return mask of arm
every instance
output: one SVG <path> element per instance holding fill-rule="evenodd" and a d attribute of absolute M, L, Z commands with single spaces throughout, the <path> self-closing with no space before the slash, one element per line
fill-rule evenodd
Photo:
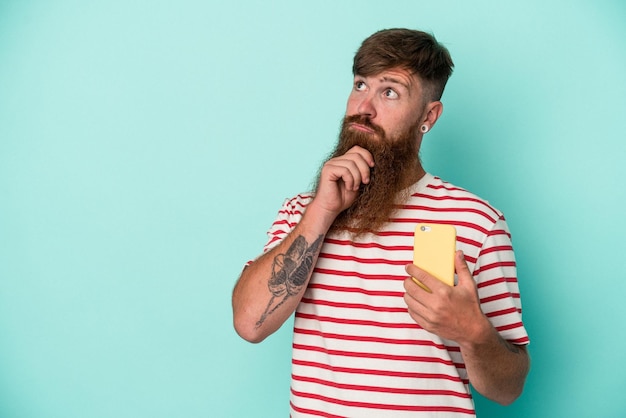
<path fill-rule="evenodd" d="M 521 393 L 531 364 L 525 347 L 513 345 L 502 338 L 481 310 L 476 286 L 461 251 L 456 251 L 455 266 L 459 283 L 453 287 L 443 284 L 426 272 L 411 264 L 406 266 L 406 272 L 430 289 L 430 293 L 419 286 L 410 278 L 405 281 L 405 297 L 411 317 L 423 328 L 444 338 L 456 341 L 459 345 L 471 383 L 477 391 L 486 397 L 504 405 L 512 403 Z"/>
<path fill-rule="evenodd" d="M 331 159 L 322 168 L 316 196 L 308 206 L 301 220 L 291 233 L 273 249 L 262 256 L 244 269 L 234 289 L 232 299 L 234 327 L 241 337 L 251 342 L 260 342 L 278 329 L 295 310 L 303 295 L 311 276 L 325 236 L 337 215 L 348 207 L 354 202 L 361 184 L 368 183 L 373 160 L 369 152 L 357 146 L 348 151 L 345 155 Z"/>
<path fill-rule="evenodd" d="M 305 290 L 321 248 L 321 244 L 328 228 L 321 222 L 322 218 L 316 215 L 316 209 L 312 202 L 298 225 L 278 246 L 262 256 L 244 269 L 234 289 L 232 298 L 234 325 L 236 330 L 241 337 L 251 342 L 260 342 L 279 328 L 295 309 Z"/>

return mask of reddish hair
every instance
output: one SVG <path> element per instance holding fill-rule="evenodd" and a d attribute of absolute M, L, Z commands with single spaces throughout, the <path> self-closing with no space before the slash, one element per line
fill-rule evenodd
<path fill-rule="evenodd" d="M 403 68 L 418 76 L 424 84 L 426 98 L 433 101 L 440 100 L 447 81 L 452 73 L 454 65 L 448 50 L 436 40 L 433 35 L 421 31 L 405 29 L 386 29 L 375 33 L 363 41 L 354 58 L 353 69 L 353 74 L 368 77 L 393 68 Z"/>

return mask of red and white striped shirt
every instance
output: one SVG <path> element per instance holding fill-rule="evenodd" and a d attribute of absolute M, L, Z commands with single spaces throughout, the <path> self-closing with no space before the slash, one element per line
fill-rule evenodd
<path fill-rule="evenodd" d="M 291 397 L 291 417 L 362 417 L 475 416 L 467 373 L 458 345 L 426 331 L 416 324 L 409 315 L 404 300 L 403 280 L 407 277 L 404 266 L 413 261 L 413 239 L 415 223 L 422 222 L 453 224 L 457 231 L 457 249 L 462 250 L 476 281 L 482 309 L 503 338 L 515 344 L 527 344 L 529 340 L 521 318 L 521 304 L 517 281 L 515 260 L 509 232 L 503 215 L 482 199 L 427 173 L 410 191 L 410 196 L 381 232 L 364 235 L 356 241 L 346 234 L 330 234 L 326 237 L 310 283 L 295 313 L 293 346 Z M 270 231 L 266 251 L 278 244 L 299 222 L 313 195 L 298 195 L 284 204 Z"/>

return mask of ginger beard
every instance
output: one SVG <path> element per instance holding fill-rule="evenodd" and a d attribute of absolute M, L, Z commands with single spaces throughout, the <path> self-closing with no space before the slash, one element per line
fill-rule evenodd
<path fill-rule="evenodd" d="M 331 227 L 332 231 L 347 230 L 355 236 L 370 232 L 376 232 L 387 222 L 400 203 L 406 200 L 407 187 L 418 180 L 421 170 L 418 158 L 417 124 L 394 138 L 388 138 L 382 128 L 372 123 L 367 116 L 356 115 L 345 117 L 342 123 L 338 144 L 329 159 L 343 155 L 354 146 L 358 145 L 366 149 L 372 154 L 375 164 L 370 173 L 370 183 L 361 185 L 359 194 L 351 206 L 339 214 Z M 367 133 L 350 129 L 350 124 L 355 122 L 367 126 L 374 130 L 376 134 Z"/>

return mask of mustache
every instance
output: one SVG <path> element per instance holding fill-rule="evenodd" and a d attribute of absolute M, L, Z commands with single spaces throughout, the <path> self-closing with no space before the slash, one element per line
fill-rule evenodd
<path fill-rule="evenodd" d="M 354 123 L 359 124 L 371 129 L 375 132 L 380 136 L 383 137 L 385 136 L 385 132 L 383 128 L 373 123 L 368 116 L 356 114 L 357 115 L 352 115 L 344 117 L 344 127 L 348 127 L 350 124 Z"/>

